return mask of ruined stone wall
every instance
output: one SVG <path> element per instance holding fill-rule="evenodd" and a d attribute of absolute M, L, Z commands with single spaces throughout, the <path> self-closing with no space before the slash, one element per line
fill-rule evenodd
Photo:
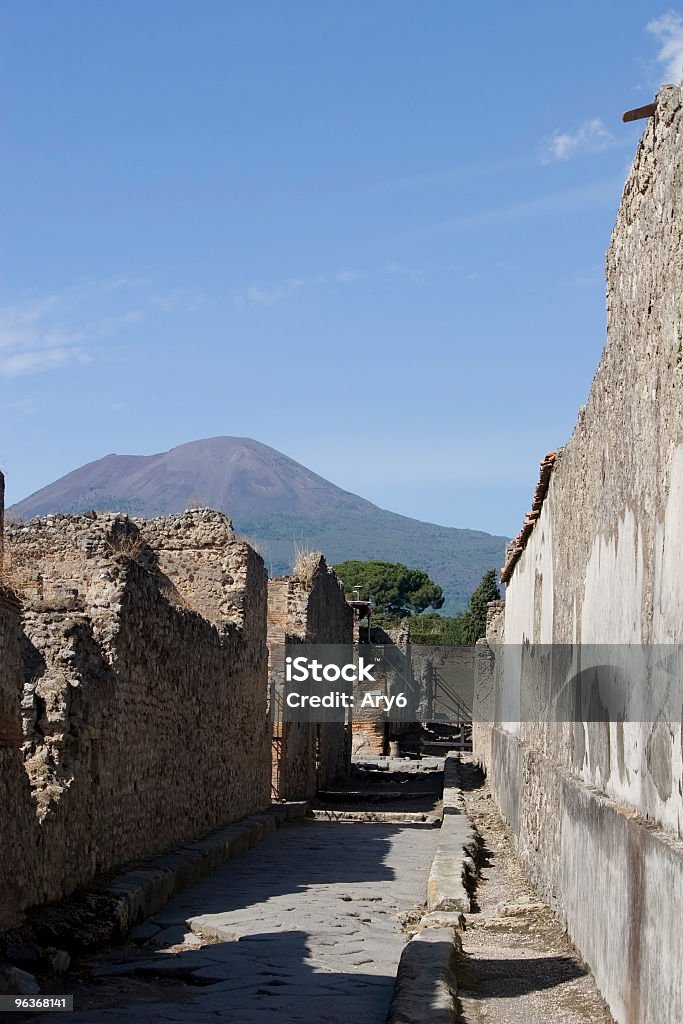
<path fill-rule="evenodd" d="M 318 644 L 338 644 L 351 645 L 353 637 L 353 613 L 344 596 L 343 585 L 331 568 L 326 566 L 323 559 L 312 580 L 307 613 L 306 634 L 310 642 Z M 319 723 L 318 728 L 318 788 L 323 789 L 336 777 L 348 775 L 351 757 L 349 738 L 346 728 L 340 723 Z"/>
<path fill-rule="evenodd" d="M 337 576 L 326 564 L 322 555 L 314 554 L 304 558 L 301 576 L 271 580 L 268 584 L 268 636 L 271 670 L 282 671 L 287 644 L 314 644 L 351 645 L 353 636 L 353 614 L 344 597 L 343 588 Z M 343 723 L 282 723 L 278 708 L 272 707 L 274 737 L 273 758 L 273 787 L 279 799 L 309 799 L 334 778 L 348 773 L 351 760 L 346 728 Z"/>
<path fill-rule="evenodd" d="M 608 340 L 589 395 L 571 438 L 554 467 L 545 500 L 508 583 L 502 652 L 491 637 L 495 666 L 483 676 L 496 724 L 475 729 L 475 749 L 487 768 L 495 794 L 517 838 L 520 854 L 536 886 L 555 908 L 589 965 L 619 1024 L 652 1024 L 683 1019 L 680 965 L 683 955 L 680 912 L 683 902 L 683 731 L 678 708 L 676 721 L 658 716 L 650 699 L 642 719 L 628 720 L 637 700 L 658 685 L 657 672 L 644 672 L 627 693 L 618 682 L 610 690 L 626 721 L 619 721 L 596 674 L 576 721 L 523 721 L 526 687 L 535 668 L 527 645 L 553 645 L 553 659 L 563 657 L 561 645 L 575 644 L 582 671 L 590 667 L 590 645 L 669 645 L 674 659 L 683 640 L 683 353 L 683 113 L 680 88 L 664 87 L 654 117 L 648 122 L 625 187 L 607 258 Z"/>
<path fill-rule="evenodd" d="M 161 588 L 171 600 L 199 613 L 207 620 L 225 629 L 231 626 L 249 630 L 252 636 L 262 636 L 265 625 L 264 595 L 247 585 L 251 575 L 262 572 L 260 556 L 246 544 L 237 542 L 229 519 L 222 514 L 206 509 L 196 509 L 182 514 L 144 522 L 135 521 L 143 531 L 145 544 L 152 557 L 142 552 L 140 559 L 144 565 L 146 556 L 150 568 L 156 571 L 161 581 Z"/>
<path fill-rule="evenodd" d="M 0 860 L 15 910 L 62 897 L 100 873 L 269 806 L 269 734 L 267 718 L 266 577 L 261 559 L 245 545 L 236 543 L 224 515 L 201 511 L 138 524 L 117 516 L 48 517 L 7 531 L 7 551 L 24 572 L 21 659 L 13 661 L 11 718 L 23 735 L 11 754 L 19 768 L 0 798 L 0 812 L 10 828 L 2 830 Z M 28 854 L 11 839 L 15 824 L 25 831 Z"/>
<path fill-rule="evenodd" d="M 20 654 L 20 606 L 13 594 L 5 588 L 0 588 L 0 820 L 2 824 L 0 831 L 0 931 L 20 920 L 22 910 L 30 898 L 30 879 L 24 867 L 33 855 L 33 834 L 35 830 L 35 813 L 32 806 L 29 781 L 23 766 L 21 716 L 22 674 Z"/>
<path fill-rule="evenodd" d="M 5 485 L 4 476 L 0 471 L 0 570 L 2 569 L 3 561 L 4 535 L 4 512 L 5 490 Z"/>
<path fill-rule="evenodd" d="M 372 645 L 379 657 L 372 673 L 377 683 L 370 690 L 385 697 L 412 693 L 414 672 L 408 620 L 403 620 L 393 628 L 371 627 L 369 638 L 367 629 L 358 632 Z M 390 715 L 382 710 L 362 707 L 362 700 L 368 688 L 367 682 L 354 688 L 354 701 L 352 743 L 352 754 L 360 758 L 377 757 L 387 754 L 390 740 L 399 738 L 411 723 L 407 720 L 410 712 L 394 706 Z M 364 655 L 361 643 L 358 648 L 359 655 Z M 412 702 L 408 696 L 408 708 L 412 709 Z M 403 715 L 406 720 L 400 721 Z"/>

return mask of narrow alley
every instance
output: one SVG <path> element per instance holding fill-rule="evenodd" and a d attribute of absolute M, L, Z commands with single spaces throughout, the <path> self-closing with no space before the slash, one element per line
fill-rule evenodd
<path fill-rule="evenodd" d="M 74 993 L 74 1024 L 208 1024 L 212 1022 L 306 1024 L 340 1024 L 351 1019 L 358 1024 L 383 1024 L 388 1015 L 400 956 L 425 912 L 426 886 L 439 835 L 443 771 L 419 770 L 414 762 L 411 771 L 356 771 L 354 778 L 323 797 L 306 818 L 291 819 L 252 849 L 230 861 L 169 902 L 149 920 L 132 930 L 126 943 L 81 960 L 55 984 Z M 472 892 L 472 912 L 465 916 L 461 955 L 457 958 L 458 994 L 447 1019 L 468 1024 L 538 1024 L 551 1020 L 569 1024 L 608 1024 L 611 1019 L 589 973 L 546 906 L 534 897 L 514 856 L 510 840 L 490 798 L 481 772 L 465 759 L 459 769 L 464 803 L 480 837 L 480 872 Z M 429 1015 L 431 991 L 424 985 L 424 1020 L 439 1019 Z"/>

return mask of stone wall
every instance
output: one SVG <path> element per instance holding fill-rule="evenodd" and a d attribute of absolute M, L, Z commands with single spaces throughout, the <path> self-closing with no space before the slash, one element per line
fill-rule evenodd
<path fill-rule="evenodd" d="M 524 721 L 523 699 L 533 666 L 533 645 L 552 645 L 554 659 L 570 649 L 587 664 L 591 645 L 679 645 L 683 640 L 683 322 L 683 113 L 680 88 L 666 87 L 660 92 L 656 115 L 649 120 L 626 184 L 607 258 L 608 340 L 589 395 L 569 443 L 554 463 L 544 500 L 515 555 L 508 582 L 502 645 L 499 619 L 492 617 L 489 656 L 483 655 L 475 749 L 488 771 L 494 793 L 517 838 L 520 855 L 535 885 L 564 921 L 620 1024 L 659 1024 L 683 1019 L 681 910 L 683 906 L 683 730 L 680 719 L 662 719 L 651 706 L 644 720 L 628 720 L 637 693 L 616 692 L 625 720 L 610 712 L 595 674 L 589 701 L 575 721 Z M 642 676 L 634 689 L 642 694 L 657 684 L 655 675 Z"/>
<path fill-rule="evenodd" d="M 411 641 L 411 619 L 403 619 L 393 628 L 370 627 L 369 639 L 367 626 L 356 627 L 357 652 L 362 654 L 366 644 L 371 643 L 373 655 L 379 658 L 372 672 L 377 684 L 371 690 L 383 697 L 405 696 L 407 702 L 404 708 L 394 704 L 389 713 L 361 706 L 368 687 L 364 684 L 355 688 L 353 720 L 353 755 L 359 759 L 372 758 L 388 755 L 392 740 L 401 743 L 401 738 L 422 723 L 448 720 L 449 725 L 458 721 L 458 710 L 454 697 L 471 707 L 473 683 L 473 648 L 415 644 Z"/>
<path fill-rule="evenodd" d="M 0 471 L 0 570 L 2 569 L 3 561 L 4 531 L 4 517 L 5 485 L 4 476 Z"/>
<path fill-rule="evenodd" d="M 0 885 L 9 898 L 2 925 L 11 924 L 23 908 L 62 897 L 100 873 L 269 806 L 269 732 L 267 719 L 266 576 L 262 561 L 247 545 L 236 542 L 228 520 L 221 514 L 202 510 L 140 524 L 114 515 L 52 516 L 8 529 L 5 548 L 21 587 L 23 612 L 21 632 L 17 610 L 0 602 L 0 641 L 4 644 L 0 676 L 4 729 L 15 741 L 2 746 Z"/>
<path fill-rule="evenodd" d="M 20 605 L 10 590 L 0 586 L 0 819 L 2 826 L 0 830 L 0 931 L 16 923 L 30 897 L 30 874 L 25 867 L 33 856 L 33 836 L 36 829 L 29 782 L 22 763 L 21 748 L 23 737 L 21 726 L 21 711 L 22 675 L 20 655 Z"/>
<path fill-rule="evenodd" d="M 392 628 L 371 627 L 369 634 L 367 628 L 357 631 L 358 637 L 376 647 L 375 654 L 381 652 L 380 660 L 376 663 L 373 673 L 376 683 L 372 691 L 383 696 L 394 696 L 412 691 L 414 670 L 411 651 L 409 622 L 406 618 Z M 367 687 L 365 683 L 355 688 L 352 733 L 352 752 L 355 757 L 368 758 L 383 756 L 388 753 L 390 740 L 399 738 L 411 723 L 407 721 L 398 721 L 405 713 L 401 709 L 393 707 L 390 716 L 384 711 L 361 707 Z M 363 654 L 362 643 L 357 650 Z"/>
<path fill-rule="evenodd" d="M 287 644 L 316 644 L 351 645 L 353 637 L 353 614 L 345 599 L 342 584 L 321 554 L 312 554 L 301 561 L 299 575 L 272 580 L 268 584 L 268 638 L 271 672 L 282 672 Z M 271 711 L 273 722 L 273 792 L 276 799 L 308 799 L 336 777 L 348 774 L 350 762 L 350 744 L 344 723 L 282 723 L 279 707 L 272 700 Z"/>

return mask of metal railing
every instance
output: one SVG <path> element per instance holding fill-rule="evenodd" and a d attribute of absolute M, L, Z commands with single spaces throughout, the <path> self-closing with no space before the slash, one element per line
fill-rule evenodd
<path fill-rule="evenodd" d="M 455 724 L 472 725 L 471 711 L 459 695 L 453 684 L 444 678 L 438 670 L 433 669 L 433 713 L 437 714 L 437 707 L 443 707 L 443 713 Z"/>

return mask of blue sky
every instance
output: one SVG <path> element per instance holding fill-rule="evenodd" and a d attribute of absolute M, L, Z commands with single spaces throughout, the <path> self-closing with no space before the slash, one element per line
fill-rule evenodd
<path fill-rule="evenodd" d="M 596 2 L 466 5 L 442 0 L 239 2 L 151 0 L 30 4 L 5 0 L 0 28 L 3 150 L 0 291 L 0 456 L 10 504 L 73 468 L 109 453 L 153 453 L 196 438 L 225 434 L 250 436 L 270 444 L 335 482 L 397 512 L 449 525 L 513 534 L 529 504 L 541 456 L 568 439 L 605 341 L 603 259 L 624 180 L 645 122 L 622 125 L 621 111 L 651 101 L 659 83 L 681 77 L 683 24 L 680 12 L 658 5 Z"/>

